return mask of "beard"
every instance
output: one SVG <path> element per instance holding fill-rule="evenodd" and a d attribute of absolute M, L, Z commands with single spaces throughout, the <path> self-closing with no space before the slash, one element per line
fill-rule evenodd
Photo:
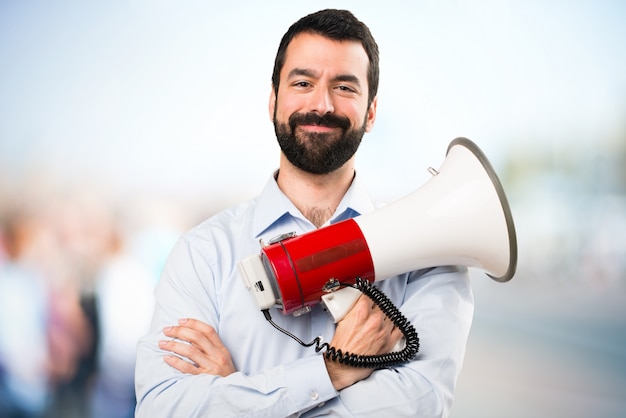
<path fill-rule="evenodd" d="M 356 153 L 366 129 L 366 120 L 361 127 L 354 129 L 350 128 L 350 121 L 346 118 L 331 114 L 320 116 L 315 113 L 294 113 L 289 118 L 288 123 L 281 123 L 277 121 L 275 110 L 273 120 L 276 135 L 280 148 L 290 163 L 302 170 L 314 174 L 329 174 L 342 166 Z M 340 129 L 341 133 L 332 132 L 326 133 L 296 132 L 298 125 L 315 125 Z"/>

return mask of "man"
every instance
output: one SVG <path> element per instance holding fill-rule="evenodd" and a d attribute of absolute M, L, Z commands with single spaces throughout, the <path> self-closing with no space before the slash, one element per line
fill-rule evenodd
<path fill-rule="evenodd" d="M 473 300 L 466 271 L 448 266 L 406 274 L 380 282 L 378 286 L 403 312 L 419 332 L 422 350 L 414 360 L 395 368 L 376 370 L 350 367 L 328 359 L 311 348 L 304 348 L 269 325 L 243 286 L 237 267 L 240 260 L 259 251 L 259 238 L 266 242 L 282 233 L 294 231 L 299 234 L 376 209 L 355 174 L 355 153 L 364 134 L 372 129 L 377 113 L 378 48 L 367 27 L 347 11 L 326 10 L 304 17 L 292 25 L 281 41 L 275 63 L 269 109 L 281 151 L 279 167 L 259 197 L 218 214 L 184 235 L 174 247 L 155 293 L 157 304 L 150 333 L 139 343 L 136 376 L 139 417 L 172 416 L 270 416 L 444 416 L 449 413 L 473 312 Z M 343 352 L 372 355 L 390 352 L 402 335 L 366 297 L 362 296 L 354 307 L 336 326 L 318 306 L 310 313 L 299 317 L 285 316 L 271 309 L 274 322 L 307 342 L 320 335 Z"/>

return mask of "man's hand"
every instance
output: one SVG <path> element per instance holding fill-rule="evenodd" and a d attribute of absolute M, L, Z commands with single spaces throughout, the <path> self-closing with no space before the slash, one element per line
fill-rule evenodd
<path fill-rule="evenodd" d="M 189 359 L 192 363 L 187 362 L 174 355 L 167 355 L 164 359 L 166 363 L 184 373 L 193 374 L 199 374 L 203 373 L 225 377 L 236 371 L 230 353 L 222 342 L 214 328 L 203 322 L 193 319 L 181 319 L 178 326 L 167 327 L 162 331 L 167 336 L 178 340 L 164 340 L 159 342 L 160 348 Z"/>
<path fill-rule="evenodd" d="M 335 334 L 330 344 L 344 353 L 348 352 L 360 355 L 377 355 L 391 352 L 402 336 L 401 332 L 367 296 L 362 295 L 352 309 L 342 320 L 338 322 Z M 325 359 L 327 370 L 336 390 L 340 390 L 368 377 L 375 370 L 367 368 L 358 368 L 343 364 L 329 359 Z"/>

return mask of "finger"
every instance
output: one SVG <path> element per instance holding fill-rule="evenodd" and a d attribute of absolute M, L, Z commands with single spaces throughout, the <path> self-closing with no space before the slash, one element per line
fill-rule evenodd
<path fill-rule="evenodd" d="M 179 320 L 180 327 L 181 326 L 187 327 L 196 331 L 200 333 L 214 345 L 218 347 L 224 346 L 215 328 L 208 324 L 202 321 L 197 320 L 192 318 L 184 318 Z"/>
<path fill-rule="evenodd" d="M 201 346 L 207 342 L 219 349 L 223 348 L 224 345 L 213 327 L 201 321 L 190 318 L 184 318 L 179 320 L 179 327 L 168 327 L 164 329 L 164 335 L 181 339 L 192 343 Z"/>
<path fill-rule="evenodd" d="M 181 342 L 173 340 L 164 340 L 159 342 L 159 348 L 176 354 L 185 357 L 189 359 L 196 364 L 200 362 L 202 357 L 204 354 L 201 350 L 190 344 L 185 342 Z"/>
<path fill-rule="evenodd" d="M 201 373 L 200 369 L 199 369 L 194 365 L 176 356 L 172 355 L 164 356 L 164 361 L 170 366 L 175 368 L 183 373 L 192 374 L 197 374 Z"/>
<path fill-rule="evenodd" d="M 166 336 L 187 342 L 194 346 L 199 348 L 203 351 L 211 350 L 212 345 L 208 338 L 198 331 L 184 326 L 170 326 L 172 327 L 167 327 L 162 331 Z"/>

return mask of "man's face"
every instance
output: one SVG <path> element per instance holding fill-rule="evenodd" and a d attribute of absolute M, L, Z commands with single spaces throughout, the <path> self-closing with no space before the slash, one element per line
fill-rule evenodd
<path fill-rule="evenodd" d="M 370 130 L 375 120 L 376 98 L 368 108 L 367 73 L 369 62 L 361 43 L 349 41 L 338 42 L 315 34 L 304 33 L 295 37 L 288 46 L 285 63 L 281 71 L 278 98 L 273 92 L 270 101 L 270 114 L 273 120 L 278 141 L 282 151 L 291 164 L 307 172 L 318 174 L 327 174 L 339 168 L 352 158 L 358 147 L 364 133 Z"/>

